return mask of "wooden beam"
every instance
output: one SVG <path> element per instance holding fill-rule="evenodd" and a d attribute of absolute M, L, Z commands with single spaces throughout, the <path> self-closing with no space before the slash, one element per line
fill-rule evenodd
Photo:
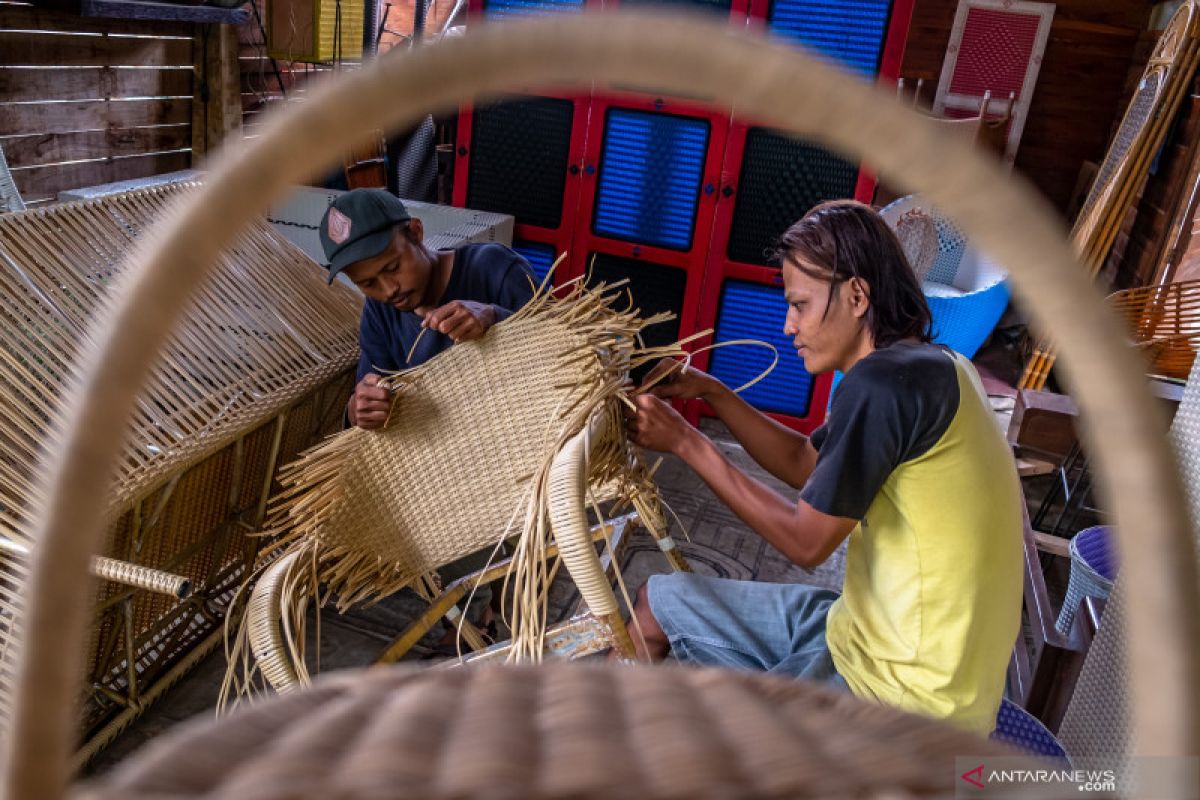
<path fill-rule="evenodd" d="M 190 120 L 192 101 L 189 97 L 183 99 L 105 100 L 50 103 L 16 104 L 0 104 L 0 131 L 13 134 L 30 133 L 60 133 L 140 126 L 184 123 Z"/>
<path fill-rule="evenodd" d="M 191 145 L 191 123 L 147 127 L 116 128 L 58 133 L 42 133 L 0 137 L 0 144 L 11 167 L 43 166 L 60 162 L 93 160 L 105 158 L 118 158 L 156 152 L 186 149 Z"/>
<path fill-rule="evenodd" d="M 159 97 L 189 97 L 193 95 L 192 70 L 186 67 L 158 69 L 110 67 L 78 68 L 16 68 L 0 67 L 0 97 L 5 102 L 30 102 L 56 100 L 84 100 Z"/>
<path fill-rule="evenodd" d="M 192 107 L 192 150 L 194 158 L 199 159 L 214 151 L 226 137 L 240 133 L 242 122 L 241 87 L 241 74 L 238 56 L 238 28 L 228 25 L 204 25 L 197 27 L 194 51 L 196 55 L 195 68 L 195 95 Z"/>
<path fill-rule="evenodd" d="M 208 5 L 156 2 L 152 0 L 80 0 L 81 15 L 85 17 L 102 17 L 132 20 L 159 20 L 192 23 L 242 25 L 250 20 L 250 12 L 243 7 L 231 8 Z"/>
<path fill-rule="evenodd" d="M 0 66 L 169 66 L 190 65 L 193 60 L 191 40 L 81 34 L 65 34 L 33 32 L 0 31 Z"/>
<path fill-rule="evenodd" d="M 85 18 L 76 13 L 39 7 L 0 5 L 0 30 L 7 30 L 111 34 L 123 35 L 188 37 L 191 27 L 186 23 L 173 22 L 117 20 Z"/>

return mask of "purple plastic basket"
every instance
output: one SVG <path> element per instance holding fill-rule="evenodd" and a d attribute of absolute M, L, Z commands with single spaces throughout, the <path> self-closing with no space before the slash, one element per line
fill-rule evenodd
<path fill-rule="evenodd" d="M 1079 532 L 1070 540 L 1069 547 L 1071 562 L 1069 581 L 1065 600 L 1056 623 L 1056 629 L 1064 635 L 1068 634 L 1080 602 L 1086 597 L 1108 598 L 1118 569 L 1111 528 L 1101 525 L 1088 528 Z"/>

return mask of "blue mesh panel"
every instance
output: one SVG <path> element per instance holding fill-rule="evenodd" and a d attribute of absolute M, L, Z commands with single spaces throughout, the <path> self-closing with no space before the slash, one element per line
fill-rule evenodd
<path fill-rule="evenodd" d="M 1031 754 L 1048 758 L 1056 769 L 1071 769 L 1070 761 L 1060 743 L 1046 727 L 1028 712 L 1004 698 L 998 712 L 996 726 L 990 737 L 993 740 L 1002 742 Z"/>
<path fill-rule="evenodd" d="M 691 246 L 710 126 L 705 120 L 623 109 L 610 109 L 607 114 L 595 208 L 592 226 L 595 234 L 678 250 L 688 250 Z"/>
<path fill-rule="evenodd" d="M 724 285 L 717 318 L 715 341 L 720 342 L 741 339 L 756 339 L 775 345 L 780 360 L 768 377 L 740 394 L 746 401 L 761 410 L 802 417 L 807 416 L 811 399 L 812 377 L 803 367 L 803 361 L 797 357 L 792 340 L 782 333 L 787 308 L 782 288 L 731 280 Z M 734 346 L 713 350 L 710 366 L 711 373 L 731 388 L 735 389 L 754 379 L 770 365 L 772 359 L 769 350 L 756 346 Z"/>
<path fill-rule="evenodd" d="M 872 77 L 878 70 L 890 12 L 890 0 L 773 0 L 768 17 L 770 29 L 778 36 L 801 44 L 818 52 L 848 68 Z"/>
<path fill-rule="evenodd" d="M 999 321 L 1008 305 L 1010 293 L 1006 281 L 1000 281 L 992 286 L 959 296 L 941 297 L 925 293 L 931 316 L 931 332 L 935 343 L 944 345 L 972 359 Z"/>
<path fill-rule="evenodd" d="M 566 11 L 577 11 L 583 9 L 583 0 L 486 0 L 484 7 L 485 15 L 491 19 L 501 19 L 513 17 L 529 16 Z"/>
<path fill-rule="evenodd" d="M 539 283 L 543 280 L 555 261 L 556 255 L 554 246 L 541 243 L 524 241 L 514 241 L 512 249 L 524 257 L 529 263 Z"/>

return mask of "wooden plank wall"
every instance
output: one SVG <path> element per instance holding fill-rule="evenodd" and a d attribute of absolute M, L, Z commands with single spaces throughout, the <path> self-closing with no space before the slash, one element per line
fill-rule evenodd
<path fill-rule="evenodd" d="M 1024 174 L 1061 210 L 1065 212 L 1084 161 L 1100 161 L 1105 151 L 1114 122 L 1123 111 L 1121 96 L 1140 37 L 1150 19 L 1151 3 L 1132 0 L 1056 0 L 1056 11 L 1015 167 Z M 926 107 L 931 106 L 959 0 L 916 0 L 910 33 L 901 72 L 906 81 L 924 78 L 923 96 Z"/>
<path fill-rule="evenodd" d="M 260 130 L 264 113 L 277 103 L 303 100 L 307 92 L 307 83 L 334 70 L 333 65 L 283 61 L 273 61 L 268 57 L 264 34 L 258 23 L 259 17 L 266 24 L 266 0 L 252 0 L 260 17 L 251 16 L 250 21 L 240 26 L 238 32 L 244 136 L 254 138 Z M 347 67 L 357 66 L 357 62 L 348 62 Z"/>
<path fill-rule="evenodd" d="M 7 0 L 0 0 L 0 140 L 17 186 L 27 204 L 33 206 L 55 200 L 58 191 L 188 168 L 191 162 L 191 132 L 193 81 L 193 28 L 192 24 L 86 18 Z"/>

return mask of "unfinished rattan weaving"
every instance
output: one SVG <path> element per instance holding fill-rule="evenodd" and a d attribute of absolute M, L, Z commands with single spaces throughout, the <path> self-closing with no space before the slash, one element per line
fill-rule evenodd
<path fill-rule="evenodd" d="M 137 277 L 124 288 L 120 305 L 101 321 L 84 388 L 77 397 L 53 469 L 52 496 L 40 525 L 19 674 L 22 692 L 4 762 L 5 797 L 55 799 L 66 794 L 70 707 L 86 604 L 76 590 L 99 537 L 104 472 L 116 457 L 121 433 L 112 426 L 131 412 L 137 384 L 185 301 L 235 232 L 228 220 L 248 219 L 297 180 L 336 161 L 353 126 L 397 130 L 433 109 L 449 109 L 481 92 L 492 96 L 522 86 L 645 82 L 679 95 L 699 90 L 790 133 L 827 142 L 852 159 L 869 156 L 882 172 L 951 214 L 962 230 L 1002 264 L 1034 314 L 1055 335 L 1086 419 L 1089 451 L 1095 454 L 1103 494 L 1113 509 L 1129 592 L 1130 668 L 1134 692 L 1135 753 L 1176 757 L 1200 752 L 1200 639 L 1195 554 L 1178 474 L 1165 443 L 1165 426 L 1116 319 L 1083 272 L 1047 203 L 959 141 L 858 80 L 784 45 L 717 24 L 662 15 L 623 14 L 563 15 L 480 29 L 341 76 L 266 125 L 262 137 L 214 166 L 203 192 L 133 260 Z M 574 715 L 582 734 L 563 755 L 578 760 L 577 774 L 610 785 L 609 772 L 626 776 L 627 797 L 682 796 L 671 777 L 681 770 L 703 770 L 709 750 L 690 750 L 651 777 L 603 756 L 634 731 L 600 681 L 588 703 L 530 704 L 519 690 L 435 692 L 440 675 L 431 671 L 411 680 L 430 687 L 428 713 L 372 717 L 396 729 L 395 747 L 419 752 L 439 724 L 452 744 L 444 758 L 409 759 L 436 776 L 454 778 L 458 763 L 486 755 L 489 743 L 471 717 L 504 698 L 506 743 L 520 744 L 523 732 L 557 714 Z M 837 794 L 892 796 L 920 791 L 887 781 L 900 748 L 930 722 L 907 716 L 882 726 L 856 725 L 861 702 L 846 696 L 837 718 L 786 757 L 860 778 Z M 304 753 L 307 768 L 333 770 L 363 769 L 339 745 L 382 700 L 321 704 L 319 695 L 301 692 L 274 701 L 314 724 L 290 726 L 266 743 L 278 754 Z M 199 750 L 234 760 L 243 747 L 269 738 L 249 714 L 187 744 L 190 759 Z M 702 691 L 690 691 L 687 703 L 660 704 L 651 723 L 665 738 L 680 725 L 705 724 L 688 710 L 705 701 Z M 181 771 L 177 762 L 157 763 L 153 788 L 125 784 L 124 797 L 163 796 L 163 782 Z M 504 796 L 486 781 L 456 788 L 455 796 Z M 775 736 L 780 717 L 747 718 L 745 728 Z M 566 796 L 562 787 L 540 784 L 524 796 Z M 138 313 L 151 298 L 165 311 L 152 319 Z M 803 701 L 785 714 L 801 719 L 817 701 Z M 921 767 L 919 751 L 905 751 L 908 765 Z M 722 672 L 715 682 L 733 686 L 739 677 Z M 268 771 L 264 776 L 264 794 L 281 775 Z M 552 669 L 543 664 L 532 672 L 535 684 Z M 742 714 L 743 703 L 729 702 L 724 713 Z M 449 702 L 462 702 L 458 715 L 444 713 Z M 1171 796 L 1181 796 L 1193 787 L 1177 783 Z M 933 758 L 924 765 L 934 771 L 945 761 Z M 497 681 L 515 668 L 496 668 Z M 590 795 L 577 783 L 574 797 Z M 404 783 L 387 790 L 401 796 Z"/>
<path fill-rule="evenodd" d="M 291 457 L 337 423 L 348 388 L 347 371 L 355 359 L 357 302 L 346 288 L 325 286 L 319 269 L 262 221 L 258 222 L 225 255 L 212 281 L 199 293 L 144 390 L 103 510 L 108 529 L 102 552 L 113 559 L 93 566 L 103 578 L 87 643 L 87 686 L 81 718 L 85 757 L 110 738 L 142 708 L 219 642 L 220 612 L 253 560 L 253 544 L 243 536 L 259 524 L 275 465 Z M 27 577 L 28 559 L 20 550 L 32 546 L 45 465 L 38 462 L 61 428 L 64 396 L 78 376 L 78 352 L 90 322 L 104 306 L 124 267 L 125 254 L 162 214 L 168 202 L 196 188 L 172 186 L 0 216 L 0 331 L 0 394 L 5 410 L 0 422 L 0 538 L 6 545 L 0 565 L 0 603 L 6 623 L 0 628 L 0 714 L 6 721 L 14 701 L 12 624 L 24 611 L 19 587 Z M 192 595 L 181 600 L 179 582 L 186 583 Z"/>
<path fill-rule="evenodd" d="M 432 361 L 382 381 L 394 393 L 390 418 L 380 432 L 353 428 L 333 437 L 281 471 L 282 492 L 273 500 L 268 532 L 284 534 L 271 548 L 282 554 L 255 589 L 232 648 L 230 681 L 240 690 L 250 686 L 237 672 L 254 670 L 238 660 L 252 650 L 267 682 L 280 691 L 306 682 L 304 614 L 316 586 L 323 585 L 333 594 L 340 610 L 394 593 L 442 565 L 482 549 L 495 549 L 510 536 L 518 539 L 506 590 L 513 600 L 511 659 L 540 659 L 543 650 L 544 600 L 551 579 L 546 552 L 554 542 L 570 567 L 574 547 L 592 547 L 584 512 L 588 499 L 583 488 L 615 485 L 618 496 L 640 509 L 654 507 L 654 489 L 643 461 L 625 438 L 620 416 L 630 368 L 677 351 L 676 347 L 642 350 L 637 344 L 640 329 L 662 318 L 640 319 L 633 310 L 616 310 L 626 300 L 619 287 L 584 289 L 577 280 L 564 297 L 542 292 L 519 312 L 491 329 L 483 339 L 459 345 Z M 581 433 L 587 438 L 586 471 L 560 484 L 553 464 Z M 613 619 L 617 608 L 606 585 L 600 597 L 580 586 L 592 612 Z M 568 525 L 560 520 L 574 511 L 580 524 Z M 627 643 L 618 617 L 618 639 Z"/>

